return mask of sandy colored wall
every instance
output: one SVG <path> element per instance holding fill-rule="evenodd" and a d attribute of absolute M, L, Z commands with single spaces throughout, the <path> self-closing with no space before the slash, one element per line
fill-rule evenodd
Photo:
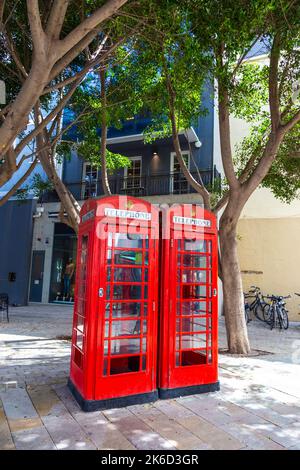
<path fill-rule="evenodd" d="M 287 301 L 291 321 L 300 321 L 300 297 L 295 296 L 293 292 L 300 292 L 300 248 L 299 244 L 300 236 L 300 217 L 278 218 L 243 218 L 239 221 L 238 230 L 239 241 L 238 241 L 240 262 L 245 292 L 252 285 L 257 285 L 261 287 L 263 293 L 270 294 L 287 295 L 292 293 L 292 299 Z"/>

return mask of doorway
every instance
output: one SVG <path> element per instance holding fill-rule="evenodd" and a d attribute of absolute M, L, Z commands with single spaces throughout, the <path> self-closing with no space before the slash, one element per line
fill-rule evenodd
<path fill-rule="evenodd" d="M 45 251 L 36 250 L 33 252 L 32 261 L 31 280 L 30 289 L 29 302 L 42 302 L 43 281 L 44 269 Z"/>

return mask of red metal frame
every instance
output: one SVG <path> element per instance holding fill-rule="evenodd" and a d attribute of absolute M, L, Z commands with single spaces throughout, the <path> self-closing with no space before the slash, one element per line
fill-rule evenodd
<path fill-rule="evenodd" d="M 162 243 L 163 277 L 161 287 L 160 345 L 159 384 L 161 397 L 172 396 L 172 391 L 179 390 L 180 394 L 191 393 L 191 386 L 197 392 L 197 386 L 205 391 L 218 389 L 217 346 L 218 301 L 217 296 L 217 233 L 216 220 L 214 215 L 198 206 L 192 205 L 178 205 L 163 212 L 163 238 Z"/>
<path fill-rule="evenodd" d="M 82 208 L 79 235 L 74 313 L 70 378 L 70 385 L 75 395 L 85 409 L 93 409 L 92 402 L 107 402 L 127 396 L 151 394 L 157 389 L 156 376 L 157 337 L 158 255 L 159 221 L 158 210 L 148 202 L 131 197 L 121 196 L 86 201 Z M 138 215 L 151 214 L 151 220 L 126 217 L 121 213 L 115 214 L 114 210 L 130 212 Z M 85 277 L 84 272 L 85 258 L 87 259 Z"/>

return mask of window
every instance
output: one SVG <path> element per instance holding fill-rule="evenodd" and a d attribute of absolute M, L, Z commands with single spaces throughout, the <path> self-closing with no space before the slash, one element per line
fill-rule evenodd
<path fill-rule="evenodd" d="M 132 157 L 130 158 L 131 162 L 131 166 L 124 169 L 124 189 L 131 190 L 142 187 L 141 186 L 141 177 L 142 165 L 142 161 L 141 157 Z"/>
<path fill-rule="evenodd" d="M 97 196 L 98 180 L 98 168 L 93 166 L 89 163 L 84 163 L 83 170 L 83 174 L 82 195 L 82 199 L 86 199 Z"/>
<path fill-rule="evenodd" d="M 188 184 L 180 168 L 180 166 L 177 160 L 175 152 L 172 152 L 170 162 L 171 162 L 170 169 L 171 174 L 170 183 L 170 194 L 180 194 L 188 192 Z M 190 167 L 190 155 L 189 151 L 184 151 L 186 152 L 182 152 L 183 158 L 188 168 Z"/>

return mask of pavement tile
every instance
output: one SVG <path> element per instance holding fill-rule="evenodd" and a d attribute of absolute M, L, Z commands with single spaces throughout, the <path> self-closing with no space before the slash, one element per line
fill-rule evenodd
<path fill-rule="evenodd" d="M 187 429 L 197 436 L 204 442 L 211 446 L 214 450 L 236 450 L 240 449 L 244 447 L 244 443 L 243 443 L 225 431 L 201 418 L 201 417 L 193 415 L 193 417 L 179 418 L 178 422 Z"/>
<path fill-rule="evenodd" d="M 269 438 L 258 432 L 257 432 L 256 428 L 253 430 L 246 426 L 241 423 L 229 423 L 225 426 L 221 426 L 226 432 L 236 438 L 248 447 L 253 449 L 260 450 L 282 450 L 285 448 Z"/>
<path fill-rule="evenodd" d="M 44 416 L 42 419 L 44 425 L 49 434 L 54 442 L 57 449 L 62 450 L 95 450 L 96 446 L 93 444 L 89 438 L 84 432 L 75 419 L 70 415 L 65 414 L 58 416 Z"/>
<path fill-rule="evenodd" d="M 119 432 L 121 432 L 137 449 L 146 450 L 163 450 L 176 449 L 175 445 L 168 440 L 161 437 L 161 435 L 154 431 L 145 423 L 132 414 L 131 412 L 125 409 L 118 410 L 107 410 L 102 412 L 108 419 L 114 423 Z"/>
<path fill-rule="evenodd" d="M 184 427 L 180 425 L 178 421 L 166 415 L 158 409 L 154 407 L 147 412 L 144 411 L 143 407 L 127 407 L 156 432 L 169 441 L 178 449 L 184 450 L 188 449 L 192 450 L 209 449 L 213 448 L 200 439 Z"/>
<path fill-rule="evenodd" d="M 12 433 L 13 439 L 17 450 L 56 450 L 56 446 L 54 444 L 47 431 L 42 425 L 33 429 L 26 429 L 17 431 Z"/>
<path fill-rule="evenodd" d="M 0 450 L 14 450 L 15 446 L 12 438 L 10 429 L 5 415 L 1 399 L 0 400 Z"/>

